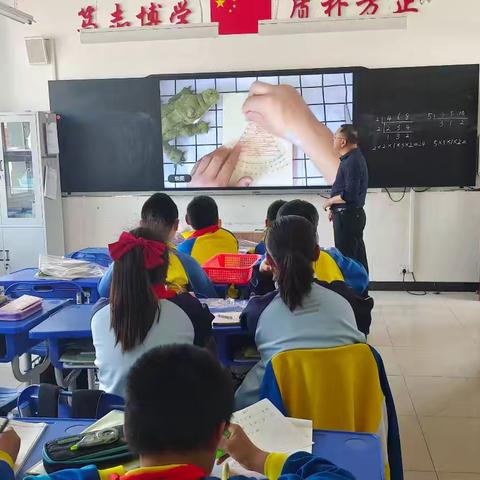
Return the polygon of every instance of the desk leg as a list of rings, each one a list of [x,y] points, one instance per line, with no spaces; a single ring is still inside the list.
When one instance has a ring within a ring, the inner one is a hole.
[[[68,375],[64,377],[62,369],[55,368],[55,377],[57,385],[63,388],[66,388],[72,391],[75,386],[75,382],[79,375],[80,375],[81,371],[80,369],[73,369]]]
[[[37,365],[33,368],[31,368],[31,354],[26,354],[27,358],[27,368],[25,372],[22,372],[20,365],[20,357],[14,357],[11,363],[12,365],[12,371],[16,379],[21,382],[28,383],[29,385],[39,383],[40,381],[40,375],[46,371],[50,364],[50,361],[47,357],[42,360],[40,364]]]
[[[89,390],[94,390],[95,388],[95,369],[89,369],[87,370],[88,382],[88,386]]]

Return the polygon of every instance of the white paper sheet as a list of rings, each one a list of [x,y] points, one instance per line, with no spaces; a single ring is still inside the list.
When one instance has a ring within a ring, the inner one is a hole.
[[[18,420],[12,420],[9,425],[15,430],[21,439],[21,446],[14,468],[16,474],[23,466],[28,457],[40,438],[47,425],[44,423],[33,423],[17,421]]]
[[[296,433],[295,435],[298,442],[298,446],[290,442],[289,449],[286,453],[293,453],[297,451],[305,451],[311,453],[312,449],[313,421],[308,420],[288,418],[281,416],[290,423],[290,425]],[[232,459],[227,459],[230,476],[238,475],[242,475],[248,478],[265,478],[265,476],[257,472],[249,471],[242,467],[239,463]],[[267,451],[285,451],[274,448],[275,443],[278,447],[280,441],[283,443],[281,439],[266,443],[271,447],[264,448]],[[224,467],[216,465],[215,466],[211,475],[221,478]],[[255,412],[253,416],[257,416]]]
[[[247,176],[253,178],[252,186],[293,186],[293,147],[291,143],[268,133],[255,123],[247,122],[242,111],[242,107],[248,94],[244,93],[228,93],[223,95],[223,145],[232,145],[238,142],[243,146],[239,161],[232,177],[231,184],[233,185],[241,178]]]
[[[45,171],[45,175],[44,196],[55,201],[58,197],[58,171],[54,168],[46,165]]]
[[[46,124],[46,139],[47,155],[58,155],[59,153],[58,135],[57,130],[57,126],[56,122],[51,122]]]
[[[233,312],[220,312],[215,314],[215,318],[212,322],[213,325],[240,325],[240,316],[242,312],[237,312],[231,311]]]

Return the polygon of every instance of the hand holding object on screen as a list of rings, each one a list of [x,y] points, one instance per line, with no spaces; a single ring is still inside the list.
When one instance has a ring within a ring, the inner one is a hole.
[[[239,160],[240,152],[240,148],[237,144],[233,149],[225,147],[221,147],[204,157],[196,163],[191,173],[192,179],[188,185],[190,188],[229,187],[248,187],[253,180],[249,177],[240,178],[233,186],[230,182],[236,166]]]
[[[333,183],[339,166],[339,160],[333,149],[333,134],[325,125],[317,120],[296,89],[288,85],[273,85],[257,81],[252,84],[249,97],[242,108],[247,119],[257,123],[267,131],[292,142],[302,149],[313,161],[329,183]]]

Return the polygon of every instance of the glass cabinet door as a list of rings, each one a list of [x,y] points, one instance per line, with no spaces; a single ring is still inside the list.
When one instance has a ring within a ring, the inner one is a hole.
[[[41,210],[38,196],[40,185],[38,185],[39,179],[37,149],[35,123],[28,118],[14,117],[0,117],[0,142],[1,146],[0,169],[2,200],[1,210],[3,224],[20,225],[36,225],[41,223]]]

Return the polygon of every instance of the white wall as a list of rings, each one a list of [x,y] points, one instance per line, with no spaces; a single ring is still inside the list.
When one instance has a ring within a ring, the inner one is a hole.
[[[48,109],[48,95],[47,82],[53,75],[51,67],[31,67],[27,65],[23,37],[40,34],[56,39],[59,79],[140,76],[156,73],[348,66],[357,65],[378,67],[472,63],[480,63],[480,2],[476,0],[461,0],[462,8],[454,8],[447,0],[434,0],[424,6],[421,14],[409,16],[408,31],[338,33],[271,37],[244,36],[188,41],[142,42],[80,46],[76,29],[80,23],[76,13],[85,2],[78,0],[18,0],[18,7],[34,15],[37,23],[31,27],[11,23],[0,23],[0,56],[7,54],[6,65],[0,65],[0,73],[7,71],[11,82],[0,77],[0,110]],[[415,271],[417,280],[434,281],[478,281],[480,274],[480,194],[468,192],[428,192],[416,195],[415,237]],[[368,221],[366,239],[373,281],[400,280],[400,266],[408,264],[409,195],[400,203],[392,203],[385,194],[377,191],[369,194],[367,200]],[[114,238],[121,228],[133,225],[144,197],[89,197],[85,198],[68,198],[64,200],[66,245],[69,250],[91,245],[100,245]],[[260,228],[271,196],[241,195],[217,197],[224,222],[229,228],[241,230]],[[323,219],[319,231],[321,240],[326,246],[332,243],[331,226]],[[113,1],[98,0],[98,7],[104,16],[112,9]],[[189,198],[185,196],[176,196],[179,206],[183,210]],[[302,195],[320,206],[323,199],[313,195]],[[129,0],[128,7],[133,10],[140,0]]]

